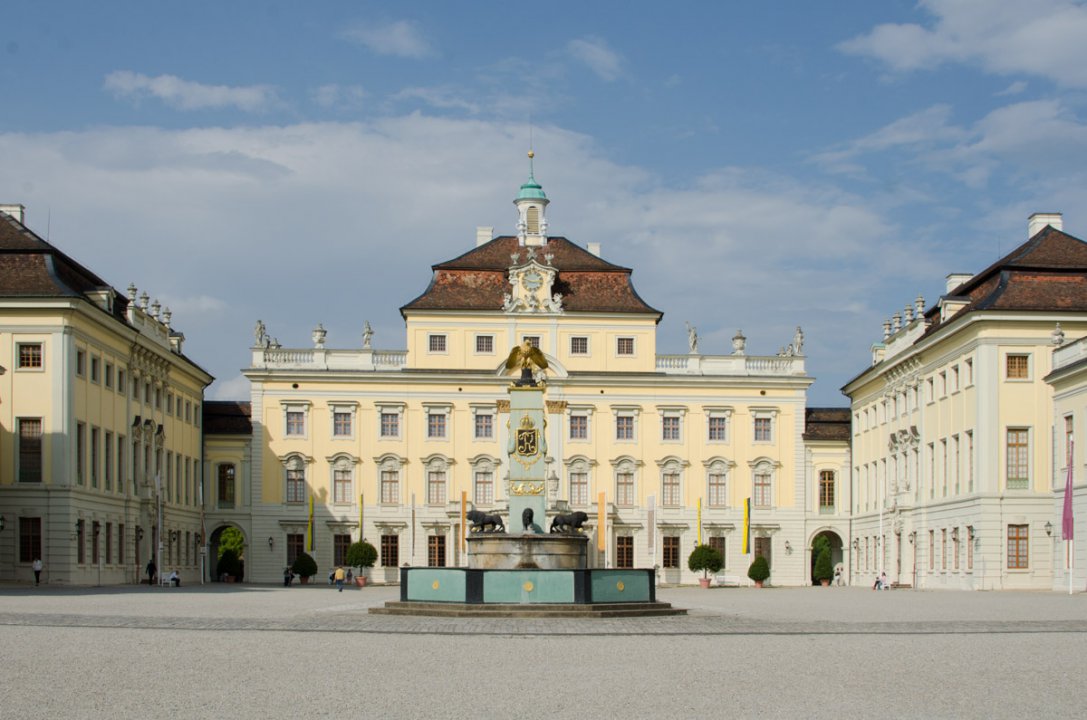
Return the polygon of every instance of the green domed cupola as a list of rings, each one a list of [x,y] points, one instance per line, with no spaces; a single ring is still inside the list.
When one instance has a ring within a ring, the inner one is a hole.
[[[530,150],[528,154],[530,162],[530,172],[528,180],[522,184],[514,203],[518,210],[518,220],[517,224],[519,243],[526,246],[537,246],[545,244],[547,239],[547,222],[545,214],[545,208],[549,201],[540,184],[535,180],[533,164],[534,152]]]

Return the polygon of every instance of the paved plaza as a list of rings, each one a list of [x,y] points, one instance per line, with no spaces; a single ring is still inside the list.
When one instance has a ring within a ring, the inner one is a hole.
[[[238,585],[169,588],[39,588],[0,585],[0,644],[4,659],[0,718],[113,717],[312,717],[503,718],[553,716],[596,718],[800,717],[1083,717],[1087,701],[1083,670],[1087,663],[1087,594],[873,591],[859,588],[661,589],[658,598],[691,611],[684,617],[597,620],[416,618],[368,615],[367,609],[399,596],[397,587],[336,590],[326,585],[283,587]]]

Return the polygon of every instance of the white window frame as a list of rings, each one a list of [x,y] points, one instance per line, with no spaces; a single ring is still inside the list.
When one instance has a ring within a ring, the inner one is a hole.
[[[752,506],[759,508],[776,508],[774,502],[777,485],[777,472],[781,465],[765,457],[760,457],[748,463],[751,480],[752,498]],[[769,475],[769,502],[766,504],[757,504],[758,497],[756,493],[755,477],[761,474],[765,474]]]
[[[452,405],[447,403],[424,403],[423,407],[424,413],[424,436],[427,441],[450,441],[452,437]],[[432,415],[437,416],[441,416],[444,418],[443,427],[443,433],[440,435],[431,435],[431,427],[430,423]]]
[[[496,439],[497,427],[497,410],[495,405],[471,405],[470,407],[472,414],[472,435],[473,441],[484,442],[492,442]],[[490,428],[491,432],[489,436],[482,436],[478,434],[478,419],[482,417],[490,417]]]
[[[777,417],[779,413],[778,409],[774,408],[751,408],[751,413],[752,443],[759,445],[767,445],[776,443],[778,436],[778,428]],[[756,420],[768,419],[770,426],[770,436],[768,440],[757,439],[756,434]]]
[[[619,507],[637,507],[638,503],[639,469],[643,464],[630,456],[622,456],[611,461],[612,469],[612,484],[615,500],[615,504]],[[630,503],[622,502],[618,489],[618,478],[620,474],[630,474],[632,480]]]
[[[377,415],[377,420],[375,430],[377,441],[398,441],[402,439],[404,435],[405,410],[406,406],[402,403],[376,403],[375,408]],[[396,416],[396,433],[392,435],[384,435],[383,416],[387,414]]]
[[[568,406],[566,410],[567,423],[566,432],[566,441],[573,443],[588,443],[592,441],[592,429],[593,425],[592,418],[595,408],[592,406]],[[572,420],[575,417],[585,417],[586,435],[584,438],[575,438],[571,436]]]
[[[706,442],[713,444],[728,444],[731,439],[732,419],[733,409],[729,407],[704,407],[703,411],[706,418]],[[716,439],[711,437],[711,420],[724,420],[724,438]]]
[[[347,453],[339,453],[326,458],[329,465],[328,475],[331,504],[341,506],[354,505],[357,492],[357,472],[356,467],[362,462],[359,458]],[[336,500],[336,475],[337,471],[349,473],[347,500]]]
[[[637,353],[637,340],[635,336],[629,335],[616,335],[614,349],[616,358],[626,358],[635,357]],[[620,343],[625,340],[629,340],[631,349],[630,353],[621,352]]]
[[[309,481],[307,466],[313,461],[300,453],[292,453],[280,458],[283,469],[283,504],[298,505],[305,503]],[[303,497],[299,500],[291,500],[289,493],[289,476],[291,472],[302,472],[302,493]],[[236,501],[238,488],[236,486]]]
[[[613,438],[614,442],[621,444],[626,444],[637,443],[639,438],[639,418],[641,410],[640,406],[612,406],[613,422],[614,431]],[[631,438],[619,438],[619,417],[632,418],[632,434]]]
[[[667,406],[658,406],[657,408],[660,419],[660,442],[664,444],[682,444],[685,439],[685,416],[687,412],[687,408],[683,407]],[[666,419],[676,419],[676,428],[678,437],[674,438],[665,438],[665,430]]]
[[[488,455],[479,455],[468,459],[471,476],[471,500],[474,506],[491,508],[498,499],[498,471],[501,464],[499,459]],[[490,473],[491,497],[489,501],[480,498],[478,494],[478,477],[479,473]]]
[[[567,497],[572,507],[586,507],[590,505],[592,495],[591,490],[593,481],[592,470],[596,465],[596,461],[582,455],[578,455],[569,458],[564,461],[566,467]],[[574,473],[585,474],[585,496],[583,502],[574,497],[572,481],[572,477]]]
[[[674,456],[670,456],[657,461],[659,471],[658,476],[660,491],[661,507],[668,508],[675,508],[684,507],[685,489],[685,470],[689,466],[689,462]],[[675,475],[678,480],[677,496],[674,502],[667,502],[664,483],[667,475]]]
[[[423,491],[425,504],[432,507],[443,507],[449,504],[450,498],[450,489],[452,485],[452,469],[455,462],[452,458],[439,454],[435,454],[421,459],[423,467]],[[432,503],[430,495],[432,473],[442,473],[442,491],[443,499]]]
[[[705,482],[707,505],[712,508],[730,508],[729,498],[732,470],[735,466],[734,462],[722,457],[713,457],[702,462],[705,469]],[[724,489],[725,499],[724,503],[713,504],[710,480],[711,476],[724,476]]]
[[[1005,382],[1016,383],[1028,383],[1033,381],[1034,375],[1034,354],[1030,352],[1008,350],[1003,357],[1003,378]],[[1008,366],[1010,357],[1026,357],[1026,377],[1020,378],[1013,378],[1008,376]]]
[[[571,335],[569,338],[569,356],[581,358],[591,356],[591,342],[588,335]],[[582,352],[575,351],[574,344],[576,340],[584,340],[585,350]]]
[[[286,439],[303,440],[308,439],[310,427],[310,419],[309,415],[310,405],[309,401],[293,401],[281,401],[281,405],[283,416],[282,427],[283,437]],[[298,412],[302,414],[302,433],[293,433],[289,432],[289,427],[288,414]],[[187,415],[191,416],[191,409]]]
[[[407,463],[406,459],[392,453],[388,453],[373,458],[376,475],[376,483],[378,494],[377,500],[379,505],[389,507],[398,507],[403,505],[404,499],[404,486],[405,482],[404,469]],[[387,471],[396,473],[396,499],[392,501],[386,501],[384,495],[384,475]]]
[[[13,367],[20,372],[44,372],[46,368],[45,343],[41,341],[19,341],[15,343],[15,352],[13,362]],[[21,347],[37,347],[40,364],[37,366],[21,366]]]
[[[434,355],[448,355],[449,341],[448,334],[444,333],[427,333],[427,354]],[[435,345],[440,343],[441,349],[435,349]]]
[[[354,440],[357,435],[358,411],[359,404],[357,402],[333,401],[328,404],[330,438],[334,441]],[[350,421],[350,432],[344,436],[336,433],[336,414],[345,414],[349,415]]]

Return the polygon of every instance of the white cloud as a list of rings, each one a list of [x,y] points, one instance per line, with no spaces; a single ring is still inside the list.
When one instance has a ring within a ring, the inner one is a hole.
[[[313,101],[322,108],[330,109],[335,108],[359,108],[366,97],[366,92],[361,86],[353,85],[325,84],[314,89],[311,94]]]
[[[469,99],[463,91],[457,88],[448,87],[413,87],[405,88],[392,95],[390,99],[393,103],[411,100],[417,100],[430,107],[446,110],[454,109],[466,111],[470,114],[476,114],[480,112],[480,105]]]
[[[275,89],[267,85],[236,87],[220,85],[207,85],[185,80],[172,75],[161,75],[153,77],[129,71],[115,71],[106,76],[103,87],[117,98],[139,100],[150,97],[158,99],[172,107],[183,110],[192,110],[233,107],[246,112],[258,112],[269,109],[277,102]]]
[[[498,233],[513,233],[516,215],[510,201],[528,172],[522,123],[428,117],[417,112],[368,122],[179,130],[107,128],[75,132],[0,135],[0,196],[28,205],[30,227],[43,231],[46,207],[51,210],[51,241],[122,290],[131,280],[173,309],[173,326],[186,334],[186,353],[232,388],[247,362],[256,318],[286,347],[309,347],[312,327],[322,321],[331,347],[360,347],[362,323],[371,321],[376,348],[404,348],[404,327],[397,308],[424,290],[430,280],[429,266],[472,249],[477,225],[494,225]],[[802,324],[813,345],[837,344],[809,362],[809,370],[834,382],[861,369],[884,312],[911,299],[926,281],[938,282],[947,270],[923,241],[904,242],[881,207],[828,184],[760,173],[756,168],[722,168],[679,187],[664,184],[641,168],[609,161],[589,137],[546,125],[537,126],[536,176],[548,191],[551,230],[581,244],[602,241],[604,258],[633,268],[635,286],[647,302],[665,312],[659,352],[685,352],[684,319],[700,327],[705,352],[726,352],[736,327],[743,327],[753,353],[776,352]],[[867,141],[873,147],[907,141],[906,129]],[[939,112],[929,122],[940,128]]]
[[[896,71],[902,72],[935,67],[948,62],[972,63],[994,74],[1028,74],[1046,78],[1060,85],[1079,88],[1087,87],[1087,45],[1082,40],[1087,34],[1087,8],[1073,0],[988,0],[984,2],[963,2],[959,0],[924,0],[919,4],[934,18],[930,24],[884,24],[838,45],[843,52],[877,59]]]
[[[567,50],[573,58],[585,65],[602,80],[610,82],[618,78],[622,71],[622,61],[620,56],[608,47],[607,43],[603,39],[595,37],[586,37],[572,40],[567,44]]]
[[[212,400],[239,400],[248,401],[251,397],[249,381],[245,376],[239,373],[227,379],[216,379],[208,391],[208,398]]]
[[[995,95],[1000,97],[1017,95],[1025,92],[1028,86],[1028,83],[1020,80],[1012,83],[1007,87]]]
[[[343,31],[343,37],[361,44],[377,54],[416,59],[426,58],[434,54],[433,48],[413,22],[401,20],[390,22],[361,22]]]

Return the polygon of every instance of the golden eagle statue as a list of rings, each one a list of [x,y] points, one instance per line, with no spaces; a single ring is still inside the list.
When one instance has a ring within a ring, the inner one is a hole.
[[[513,370],[517,367],[521,367],[521,376],[514,384],[520,386],[536,386],[532,368],[547,369],[548,364],[544,355],[541,351],[526,340],[518,346],[514,346],[510,352],[505,364],[506,370]]]

